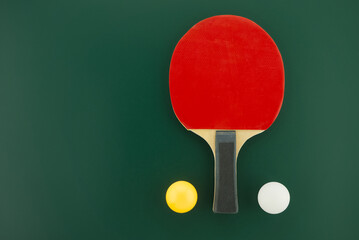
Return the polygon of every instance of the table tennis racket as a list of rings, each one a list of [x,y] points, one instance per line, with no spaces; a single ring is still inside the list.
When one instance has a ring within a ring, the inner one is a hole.
[[[171,61],[169,76],[169,84],[171,100],[174,112],[185,128],[194,132],[206,140],[213,151],[215,162],[215,181],[213,211],[217,213],[238,213],[236,160],[239,151],[245,141],[269,128],[276,118],[280,110],[284,94],[284,68],[280,53],[276,45],[269,35],[259,26],[250,20],[239,16],[227,15],[221,15],[208,18],[194,25],[180,40],[175,48]]]

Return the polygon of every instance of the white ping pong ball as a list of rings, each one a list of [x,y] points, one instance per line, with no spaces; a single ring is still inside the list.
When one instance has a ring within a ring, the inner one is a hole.
[[[276,182],[269,182],[262,186],[258,194],[258,202],[261,208],[266,212],[270,214],[278,214],[282,212],[288,207],[290,200],[290,195],[288,190],[283,184]]]

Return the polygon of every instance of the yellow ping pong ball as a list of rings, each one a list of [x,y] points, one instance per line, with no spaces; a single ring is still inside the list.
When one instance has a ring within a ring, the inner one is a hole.
[[[168,188],[168,189],[166,193],[166,201],[169,208],[175,212],[180,213],[185,213],[191,210],[196,204],[198,196],[197,197],[197,192],[194,186],[190,183],[186,181],[178,181],[174,183]]]

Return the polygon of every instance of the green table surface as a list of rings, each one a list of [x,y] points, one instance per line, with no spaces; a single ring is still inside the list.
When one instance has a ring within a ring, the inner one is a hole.
[[[8,1],[0,1],[0,240],[122,239],[240,239],[244,240],[319,239],[358,239],[359,126],[359,26],[359,2],[355,0],[304,0],[300,1],[282,0],[261,1],[257,0],[161,0],[116,0]],[[286,74],[286,84],[284,104],[276,121],[269,130],[249,140],[242,149],[238,158],[239,213],[235,215],[219,215],[212,212],[214,163],[211,150],[201,138],[183,128],[172,111],[168,87],[168,74],[171,55],[178,40],[195,23],[205,18],[221,14],[232,14],[247,17],[262,26],[274,39],[283,56]],[[268,181],[278,181],[287,186],[291,194],[291,202],[284,214],[270,215],[262,211],[257,202],[257,194],[260,187]],[[180,215],[173,212],[165,204],[165,191],[176,180],[187,180],[197,188],[199,196],[197,205],[190,213]]]

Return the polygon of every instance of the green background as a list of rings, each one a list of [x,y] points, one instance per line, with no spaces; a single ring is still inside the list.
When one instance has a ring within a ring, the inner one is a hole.
[[[295,1],[285,0],[260,1],[190,0],[118,0],[8,1],[0,0],[0,240],[21,239],[209,239],[358,239],[358,183],[359,157],[358,136],[359,104],[359,60],[359,3],[355,0],[320,1],[310,0]],[[262,26],[274,39],[282,53],[286,74],[286,86],[284,104],[277,120],[268,131],[249,140],[239,154],[238,180],[240,212],[236,215],[215,215],[212,211],[213,185],[213,156],[205,141],[183,128],[172,111],[168,87],[168,73],[171,54],[178,40],[195,23],[205,18],[221,14],[232,14],[247,17]],[[291,194],[291,203],[284,213],[270,216],[261,210],[256,199],[259,188],[268,181],[278,181],[287,186]],[[180,215],[170,211],[165,202],[165,190],[176,180],[188,180],[198,189],[199,198],[196,207],[189,213]]]

